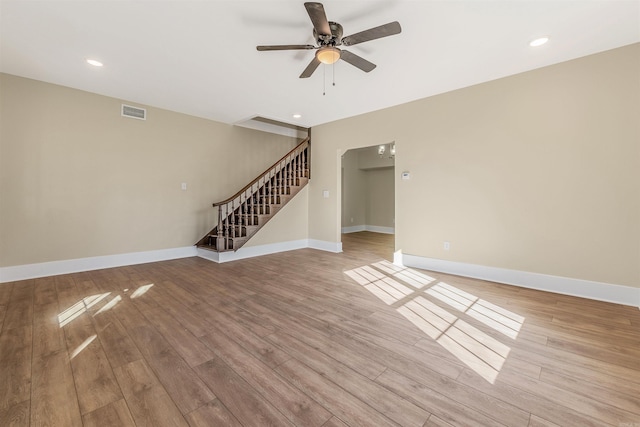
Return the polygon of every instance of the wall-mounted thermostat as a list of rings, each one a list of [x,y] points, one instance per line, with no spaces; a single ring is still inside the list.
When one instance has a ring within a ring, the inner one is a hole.
[[[407,171],[401,173],[401,179],[404,180],[409,180],[410,178],[410,173]]]

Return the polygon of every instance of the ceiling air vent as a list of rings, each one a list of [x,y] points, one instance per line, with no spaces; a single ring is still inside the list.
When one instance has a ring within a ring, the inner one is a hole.
[[[122,104],[121,115],[125,117],[133,118],[142,120],[146,120],[146,109]]]

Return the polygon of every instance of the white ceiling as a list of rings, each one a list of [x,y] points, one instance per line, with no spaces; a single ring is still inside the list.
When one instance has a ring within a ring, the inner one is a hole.
[[[340,60],[333,68],[322,65],[309,80],[297,78],[313,57],[313,51],[257,52],[257,44],[314,44],[312,26],[302,1],[157,1],[89,0],[63,1],[1,0],[0,5],[0,71],[228,123],[238,123],[255,115],[303,126],[312,126],[418,99],[629,44],[640,41],[640,0],[625,1],[533,0],[368,1],[323,1],[328,19],[343,24],[345,36],[395,20],[402,25],[402,34],[353,46],[348,49],[379,66],[368,74]],[[527,42],[539,35],[549,35],[552,40],[541,48],[530,48]],[[85,58],[95,58],[106,64],[101,69],[85,64]],[[323,73],[326,71],[326,93],[323,97]],[[303,114],[301,119],[292,119],[293,113]],[[334,70],[336,86],[330,86]]]

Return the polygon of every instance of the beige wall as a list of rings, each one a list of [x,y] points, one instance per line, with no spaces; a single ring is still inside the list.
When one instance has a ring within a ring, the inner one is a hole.
[[[229,197],[295,145],[295,139],[227,125],[155,108],[147,108],[148,119],[144,121],[120,117],[120,100],[0,73],[0,267],[59,260],[188,246],[192,245],[214,225],[212,202]],[[307,213],[305,204],[297,207],[296,216],[305,217],[285,236],[290,240],[307,238]],[[274,241],[266,229],[260,239]],[[187,191],[180,190],[183,182],[187,182]]]
[[[365,172],[358,167],[358,157],[359,150],[349,150],[344,155],[342,159],[342,190],[341,194],[342,198],[342,227],[362,226],[366,224],[366,187]]]
[[[307,239],[308,227],[308,186],[304,188],[275,215],[248,241],[244,247],[248,247]]]
[[[365,170],[366,190],[366,225],[373,226],[390,228],[394,228],[394,208],[395,200],[394,169],[390,167]]]
[[[640,287],[640,116],[640,43],[629,46],[364,115],[313,128],[313,163],[314,177],[309,190],[309,238],[340,242],[340,155],[348,149],[396,141],[396,175],[409,170],[412,179],[405,181],[396,178],[396,249],[412,255],[561,276]],[[451,251],[443,251],[443,241],[451,241]],[[321,198],[323,189],[331,190],[330,199]]]

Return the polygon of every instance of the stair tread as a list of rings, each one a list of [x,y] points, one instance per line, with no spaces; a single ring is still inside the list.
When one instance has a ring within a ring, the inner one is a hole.
[[[266,179],[266,183],[254,191],[252,187],[242,203],[226,205],[224,212],[228,212],[226,219],[227,223],[224,227],[227,232],[234,231],[245,235],[235,237],[218,235],[217,225],[195,245],[199,248],[216,252],[225,252],[238,250],[245,243],[292,199],[304,187],[309,183],[310,170],[307,163],[303,160],[301,168],[299,161],[297,164],[291,163],[286,169],[282,169],[273,176]],[[293,157],[297,159],[302,159],[302,153],[309,149],[307,145]],[[231,248],[216,249],[217,243]],[[258,224],[242,224],[243,219],[249,222]],[[220,241],[219,239],[225,239],[226,243]],[[247,212],[251,209],[255,212]],[[241,201],[243,196],[239,196]],[[253,203],[248,203],[249,199]]]

